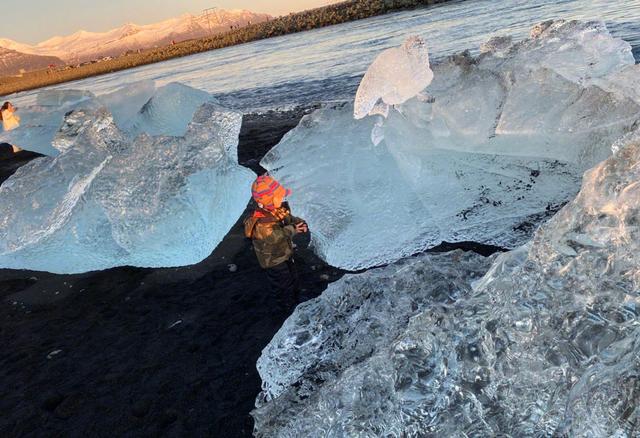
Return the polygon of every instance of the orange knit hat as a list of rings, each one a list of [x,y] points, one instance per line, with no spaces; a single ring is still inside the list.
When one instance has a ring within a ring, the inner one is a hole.
[[[272,209],[276,207],[276,204],[280,205],[283,199],[291,194],[291,190],[284,187],[277,181],[269,175],[258,176],[252,185],[252,196],[255,201],[267,209]]]

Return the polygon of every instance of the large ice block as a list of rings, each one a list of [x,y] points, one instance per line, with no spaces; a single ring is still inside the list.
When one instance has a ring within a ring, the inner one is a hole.
[[[19,146],[23,149],[41,153],[48,156],[55,156],[60,153],[53,141],[63,122],[65,114],[76,109],[96,109],[104,106],[111,112],[116,126],[131,138],[143,132],[152,135],[166,135],[181,136],[185,134],[187,127],[195,112],[203,103],[214,101],[209,93],[189,87],[179,83],[171,83],[157,88],[154,81],[146,80],[125,85],[112,93],[104,94],[97,97],[87,90],[44,90],[37,95],[35,104],[18,108],[18,113],[21,118],[21,125],[12,131],[0,132],[0,141]]]
[[[614,155],[585,174],[580,194],[537,231],[531,243],[488,260],[468,254],[423,255],[356,275],[350,275],[333,284],[320,297],[299,306],[268,345],[257,363],[264,387],[253,412],[257,437],[312,436],[609,436],[626,437],[637,436],[640,413],[637,408],[640,347],[639,307],[640,301],[640,136],[623,141]],[[491,267],[481,279],[476,276],[491,262]]]
[[[62,128],[54,140],[62,152],[56,157],[39,158],[22,167],[0,187],[0,267],[41,270],[59,273],[75,273],[126,265],[149,267],[162,267],[186,265],[198,262],[208,256],[236,221],[246,206],[248,195],[247,189],[255,176],[252,171],[238,165],[236,151],[242,115],[207,101],[197,109],[183,136],[153,136],[143,133],[133,139],[117,127],[111,114],[104,108],[74,111],[66,115]]]
[[[474,241],[512,248],[525,242],[539,223],[578,193],[582,172],[610,155],[610,145],[640,123],[640,102],[632,92],[640,77],[628,44],[611,36],[602,23],[555,22],[536,25],[530,38],[518,43],[495,42],[484,47],[485,52],[475,57],[461,53],[433,67],[434,79],[427,89],[429,100],[418,96],[392,108],[381,126],[377,116],[353,121],[351,106],[328,106],[305,118],[261,162],[275,177],[294,189],[291,201],[298,213],[308,221],[317,253],[331,265],[354,270],[387,263],[447,241]],[[376,147],[371,143],[372,131],[376,140],[383,139]],[[313,167],[307,164],[313,156]]]

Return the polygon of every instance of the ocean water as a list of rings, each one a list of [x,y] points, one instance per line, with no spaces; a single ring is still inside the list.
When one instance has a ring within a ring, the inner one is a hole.
[[[612,33],[632,44],[636,58],[640,60],[640,0],[501,0],[469,0],[452,2],[432,7],[394,13],[368,19],[231,47],[56,86],[50,88],[85,89],[98,94],[110,92],[126,84],[142,80],[155,80],[160,85],[176,81],[211,92],[225,105],[246,112],[266,110],[333,100],[352,99],[360,79],[377,54],[383,50],[400,44],[409,35],[421,35],[428,43],[433,61],[464,50],[477,51],[480,44],[495,35],[511,35],[515,38],[523,38],[536,23],[551,19],[604,20]],[[11,99],[22,105],[32,101],[37,91],[16,94]]]

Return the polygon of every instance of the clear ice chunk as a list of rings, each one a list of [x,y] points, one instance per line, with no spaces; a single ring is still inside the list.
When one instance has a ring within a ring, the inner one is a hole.
[[[252,171],[238,165],[236,151],[242,115],[207,101],[196,111],[183,136],[153,136],[143,133],[133,139],[117,127],[106,108],[73,111],[67,115],[54,141],[61,149],[61,155],[36,159],[22,167],[0,187],[0,266],[6,268],[41,270],[59,273],[76,273],[127,265],[146,267],[166,267],[193,264],[208,256],[231,228],[246,206],[248,196],[246,190],[255,176]]]
[[[100,101],[104,106],[108,108],[112,115],[115,123],[120,129],[128,133],[133,134],[138,133],[132,128],[139,120],[142,109],[154,96],[158,92],[164,88],[156,89],[155,81],[149,80],[144,80],[125,85],[110,93],[100,95]]]
[[[112,115],[115,123],[123,132],[132,138],[139,134],[183,136],[196,110],[205,102],[216,102],[210,94],[178,83],[171,83],[156,89],[154,81],[149,80],[128,84],[113,92],[97,97],[89,91],[79,90],[44,90],[37,95],[35,105],[21,107],[18,112],[21,118],[20,127],[8,132],[0,132],[0,141],[19,146],[23,149],[41,153],[48,156],[55,156],[60,153],[53,141],[63,122],[65,114],[76,109],[96,109],[102,106],[106,107]]]
[[[183,136],[197,109],[206,102],[215,102],[209,93],[178,83],[170,83],[156,89],[152,82],[148,83],[143,82],[140,86],[136,84],[107,95],[102,95],[98,98],[113,113],[115,124],[132,137],[144,132],[150,135],[160,135]]]
[[[414,36],[407,39],[401,47],[388,49],[382,52],[374,61],[365,74],[360,84],[355,98],[354,117],[359,119],[372,114],[384,114],[388,110],[380,110],[378,105],[399,105],[414,97],[428,86],[433,78],[433,73],[430,68],[428,50],[424,41],[420,37]]]
[[[36,97],[36,106],[53,107],[62,107],[81,103],[95,98],[95,96],[92,92],[85,90],[63,89],[53,89],[49,90],[44,90],[39,92]]]
[[[92,93],[76,90],[48,90],[40,93],[36,100],[36,105],[20,107],[17,112],[21,119],[19,127],[10,131],[0,131],[0,142],[16,145],[22,149],[40,153],[49,156],[56,156],[61,152],[52,144],[55,136],[62,124],[65,114],[80,105],[86,108],[94,108],[100,105],[95,102],[95,98]]]
[[[579,195],[537,231],[531,242],[513,251],[488,258],[457,252],[440,255],[425,254],[357,275],[349,275],[331,285],[320,297],[299,306],[264,350],[257,364],[264,387],[253,412],[256,436],[610,436],[629,437],[638,435],[638,372],[640,349],[640,143],[636,141],[619,145],[618,152],[585,174]],[[479,275],[491,262],[491,267],[483,276]]]
[[[577,194],[583,172],[611,154],[611,144],[640,124],[640,100],[625,91],[637,84],[639,76],[628,44],[611,36],[602,23],[558,22],[537,25],[531,38],[504,48],[504,40],[497,55],[490,49],[476,57],[461,53],[433,67],[435,76],[428,88],[429,100],[419,95],[390,111],[382,126],[374,126],[375,118],[353,120],[351,105],[328,106],[304,118],[260,163],[277,178],[295,189],[290,201],[310,225],[316,252],[331,265],[353,270],[384,264],[445,242],[474,241],[513,249],[527,241],[538,224]],[[309,166],[307,157],[314,157],[314,166]]]

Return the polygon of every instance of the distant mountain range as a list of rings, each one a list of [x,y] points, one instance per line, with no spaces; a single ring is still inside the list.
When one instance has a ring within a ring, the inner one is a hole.
[[[89,32],[82,30],[68,36],[57,36],[35,45],[24,44],[8,39],[0,38],[0,75],[11,75],[52,65],[77,64],[107,57],[115,57],[129,51],[135,51],[203,37],[228,31],[233,27],[241,27],[253,23],[260,23],[271,19],[271,15],[256,13],[245,10],[229,10],[215,9],[206,14],[198,15],[186,14],[157,23],[146,25],[139,25],[128,23],[118,28],[103,33]]]

